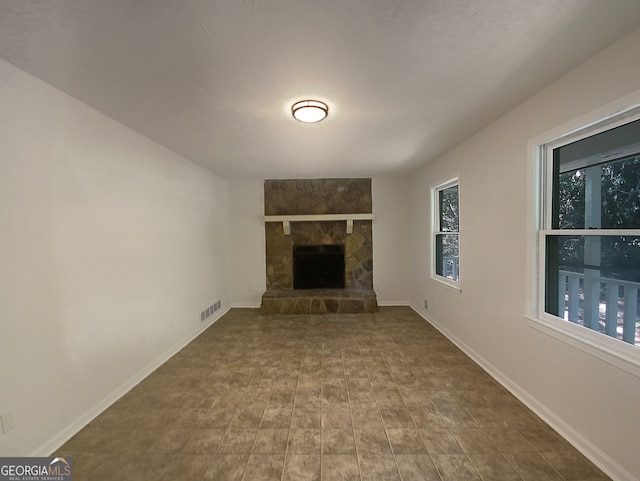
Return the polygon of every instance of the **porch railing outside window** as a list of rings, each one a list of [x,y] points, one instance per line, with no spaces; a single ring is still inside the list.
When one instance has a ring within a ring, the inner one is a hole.
[[[593,330],[635,345],[640,347],[640,326],[637,322],[639,311],[639,302],[638,291],[640,283],[617,280],[596,275],[587,277],[584,273],[560,270],[559,294],[560,304],[560,313],[565,320],[577,323]]]
[[[443,276],[450,279],[455,280],[459,279],[459,257],[448,256],[442,258],[442,266],[441,271]]]

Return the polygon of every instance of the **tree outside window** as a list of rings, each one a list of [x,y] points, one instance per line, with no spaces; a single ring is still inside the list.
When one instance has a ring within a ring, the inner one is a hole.
[[[432,272],[437,277],[441,278],[447,282],[459,282],[460,271],[459,266],[459,181],[457,177],[433,188],[432,195],[434,206],[434,251]]]

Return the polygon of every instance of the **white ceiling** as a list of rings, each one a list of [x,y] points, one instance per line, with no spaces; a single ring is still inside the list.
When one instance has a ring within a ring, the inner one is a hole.
[[[0,0],[0,57],[47,82],[170,149],[228,179],[247,178],[361,177],[408,174],[429,162],[640,24],[640,0]],[[289,109],[294,101],[306,98],[323,100],[331,107],[328,120],[307,126],[294,120]]]

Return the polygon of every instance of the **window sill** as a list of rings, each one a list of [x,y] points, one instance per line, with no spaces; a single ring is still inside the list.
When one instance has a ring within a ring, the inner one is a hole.
[[[530,327],[593,356],[626,372],[640,378],[640,348],[592,331],[579,325],[560,319],[550,317],[540,318],[525,315]]]
[[[430,280],[437,284],[437,285],[446,289],[452,292],[459,294],[462,292],[462,289],[459,282],[453,281],[447,278],[435,275],[430,276]]]

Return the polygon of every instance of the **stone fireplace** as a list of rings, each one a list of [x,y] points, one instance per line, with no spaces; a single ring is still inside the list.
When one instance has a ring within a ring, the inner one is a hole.
[[[263,294],[261,309],[263,313],[285,313],[290,314],[375,312],[377,308],[376,296],[373,290],[373,275],[371,179],[307,179],[303,180],[267,180],[264,185],[265,207],[266,269],[267,291]],[[307,275],[315,269],[318,279],[307,279],[301,284],[294,285],[294,276],[301,268]],[[341,255],[344,273],[336,274],[334,262],[339,265]],[[336,284],[335,280],[327,281],[329,273],[342,279],[344,283]],[[320,252],[315,259],[310,256],[313,251]],[[294,250],[303,256],[297,256],[294,264]]]

